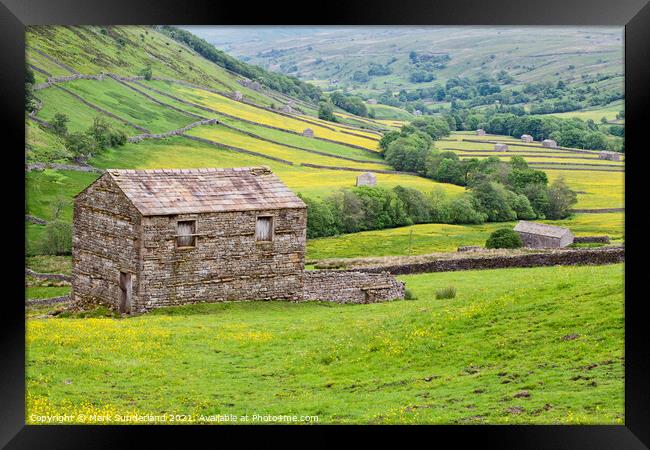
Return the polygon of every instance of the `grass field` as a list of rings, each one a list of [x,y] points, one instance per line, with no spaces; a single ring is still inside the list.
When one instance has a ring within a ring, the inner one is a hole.
[[[25,125],[27,156],[29,162],[35,161],[60,162],[65,162],[70,159],[71,153],[65,147],[63,140],[54,134],[45,131],[31,120],[26,120]]]
[[[324,141],[296,135],[278,130],[272,129],[249,123],[225,117],[218,118],[225,123],[238,129],[253,133],[253,134],[285,144],[332,154],[360,160],[370,160],[384,162],[380,154],[374,151],[370,152],[344,145]]]
[[[334,131],[312,123],[308,123],[289,117],[278,114],[236,101],[220,95],[201,90],[159,81],[152,81],[151,84],[158,89],[165,91],[177,96],[227,114],[233,116],[265,125],[268,125],[295,132],[302,133],[305,128],[313,129],[315,136],[330,139],[335,141],[359,146],[373,150],[377,149],[378,141],[376,137],[371,138],[359,137],[338,131]]]
[[[515,222],[504,222],[475,225],[429,224],[420,224],[407,227],[370,231],[325,238],[310,239],[307,244],[307,258],[313,260],[332,258],[346,258],[372,256],[416,255],[440,252],[455,252],[459,246],[476,245],[483,246],[491,233],[499,228],[514,228]],[[624,238],[624,213],[608,213],[606,214],[575,214],[572,218],[559,221],[543,221],[550,224],[568,227],[576,236],[599,235],[608,235],[613,242],[621,242]]]
[[[27,424],[35,423],[35,415],[72,414],[78,422],[93,423],[91,414],[112,416],[132,413],[189,415],[199,423],[200,415],[289,414],[317,416],[320,423],[558,423],[621,424],[624,412],[623,365],[623,265],[588,267],[562,267],[426,274],[401,277],[418,300],[364,305],[341,305],[322,303],[248,302],[186,306],[126,319],[103,318],[87,319],[59,318],[27,320]],[[458,289],[456,299],[436,301],[433,290],[452,285]]]
[[[597,123],[600,123],[601,118],[605,116],[608,121],[616,120],[616,115],[622,110],[624,110],[624,104],[623,100],[618,100],[603,106],[598,107],[594,107],[576,111],[548,114],[556,117],[573,118],[579,118],[583,120],[588,120],[590,119]]]
[[[238,83],[237,78],[222,68],[201,57],[175,41],[155,31],[149,27],[130,26],[110,27],[91,26],[77,27],[46,26],[48,27],[30,27],[27,33],[27,42],[29,46],[41,49],[51,56],[84,74],[97,74],[102,71],[114,73],[125,76],[135,76],[149,63],[153,73],[157,76],[184,80],[201,85],[228,91],[238,90],[251,99],[262,104],[270,104],[271,100],[267,97]],[[32,53],[38,61],[33,64],[57,75],[70,75],[68,71],[60,68],[36,53]]]
[[[36,91],[35,96],[43,102],[43,107],[36,116],[46,121],[51,122],[57,112],[67,115],[69,119],[67,125],[69,132],[73,132],[86,131],[92,124],[95,118],[99,116],[106,121],[114,128],[123,130],[128,135],[140,134],[142,132],[121,122],[97,111],[84,104],[77,99],[65,92],[57,88],[53,87]],[[123,119],[129,119],[129,117],[124,116]],[[93,81],[83,80],[89,83]]]
[[[578,192],[578,202],[573,208],[622,208],[625,206],[624,197],[625,175],[623,172],[572,171],[571,171],[561,170],[545,170],[550,183],[559,177],[563,177],[569,186]]]
[[[107,78],[102,81],[90,80],[77,80],[67,83],[66,87],[79,95],[86,100],[112,112],[123,118],[128,120],[155,133],[177,129],[196,121],[197,119],[153,102],[140,94],[112,79]]]
[[[545,149],[536,143],[537,148],[517,146],[520,140],[507,136],[494,135],[480,136],[466,132],[455,132],[446,140],[436,142],[436,146],[441,149],[451,149],[456,153],[471,155],[475,153],[480,155],[480,150],[493,149],[492,144],[461,141],[465,139],[494,140],[509,143],[512,156],[527,154],[524,158],[528,162],[541,164],[547,162],[553,162],[572,163],[577,165],[559,169],[540,169],[545,171],[550,182],[562,176],[569,186],[578,192],[578,203],[573,207],[578,208],[619,208],[624,207],[624,185],[625,177],[624,172],[612,172],[584,170],[566,170],[571,167],[587,168],[590,166],[580,166],[580,164],[615,165],[624,168],[624,161],[619,162],[596,159],[597,155],[580,154],[572,153],[556,149]],[[533,157],[531,152],[544,152],[542,155],[553,156],[568,156],[572,158],[543,158],[537,153]],[[578,159],[577,156],[587,156],[594,159]],[[510,157],[501,157],[503,161]]]
[[[342,166],[369,170],[376,169],[391,169],[386,164],[363,163],[339,159],[312,153],[254,138],[246,134],[223,127],[219,125],[213,126],[202,126],[191,129],[187,134],[204,138],[224,144],[257,152],[266,155],[290,161],[296,163],[307,163],[332,166]]]

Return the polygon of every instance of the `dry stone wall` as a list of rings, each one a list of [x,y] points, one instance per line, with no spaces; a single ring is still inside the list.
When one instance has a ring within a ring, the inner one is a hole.
[[[354,271],[326,271],[318,270],[314,271],[305,271],[303,275],[303,285],[302,300],[313,300],[328,301],[340,303],[373,303],[404,298],[405,288],[404,283],[398,280],[387,272],[373,273]]]
[[[439,272],[469,270],[493,269],[517,267],[533,267],[563,265],[600,265],[624,262],[625,258],[624,247],[606,247],[594,249],[569,249],[557,250],[546,253],[533,253],[524,255],[502,256],[491,256],[472,258],[447,259],[416,263],[399,264],[377,267],[360,268],[356,270],[372,273],[378,273],[386,271],[394,275],[399,275],[432,272]]]
[[[136,143],[141,141],[145,139],[160,139],[173,136],[183,135],[183,133],[195,127],[205,125],[213,125],[219,123],[217,119],[204,119],[199,121],[198,121],[181,128],[174,130],[168,132],[155,134],[147,133],[142,134],[128,138],[128,142],[132,142]]]
[[[321,165],[308,163],[301,163],[302,166],[308,167],[325,169],[343,171],[350,171],[357,172],[361,171],[365,172],[368,169],[346,167]],[[372,169],[372,171],[376,173],[391,174],[398,174],[413,175],[417,176],[417,173],[398,171],[393,170],[377,169]]]
[[[586,236],[574,237],[574,243],[606,243],[606,244],[610,243],[610,239],[609,236],[604,235],[602,236]]]

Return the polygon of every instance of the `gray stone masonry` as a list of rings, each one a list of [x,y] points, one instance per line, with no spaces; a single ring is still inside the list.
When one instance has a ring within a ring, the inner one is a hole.
[[[399,299],[403,299],[405,290],[404,283],[396,279],[387,272],[371,273],[356,271],[316,270],[318,271],[305,271],[303,277],[304,282],[302,295],[304,300],[311,300],[330,301],[340,303],[372,303]]]

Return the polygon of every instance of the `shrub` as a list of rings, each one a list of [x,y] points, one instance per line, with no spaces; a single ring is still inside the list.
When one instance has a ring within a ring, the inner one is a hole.
[[[449,287],[438,289],[435,292],[436,299],[451,299],[456,297],[456,288],[452,286],[449,286]]]
[[[67,255],[71,254],[72,236],[72,229],[71,224],[57,220],[55,220],[48,223],[45,229],[45,233],[41,241],[41,251],[43,254],[56,255]]]
[[[485,246],[487,248],[518,248],[523,245],[520,237],[518,233],[511,229],[507,228],[498,229],[491,234],[487,240]]]
[[[406,300],[416,300],[417,298],[410,289],[405,289],[404,298]]]
[[[144,68],[139,71],[139,75],[144,77],[144,79],[149,81],[150,80],[152,79],[152,69],[150,64],[147,64],[145,68]]]
[[[52,128],[55,134],[59,136],[65,136],[68,134],[67,125],[69,119],[67,115],[60,113],[56,113],[51,123]]]

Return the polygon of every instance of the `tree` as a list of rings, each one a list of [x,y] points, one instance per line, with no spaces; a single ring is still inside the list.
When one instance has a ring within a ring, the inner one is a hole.
[[[514,171],[515,170],[524,170],[528,169],[528,164],[525,159],[521,156],[512,156],[510,159],[510,164]]]
[[[461,162],[455,159],[447,158],[443,158],[437,166],[435,171],[432,173],[428,173],[429,176],[437,181],[461,185],[465,182],[465,176],[461,168]]]
[[[150,64],[147,64],[139,73],[139,75],[144,77],[145,80],[151,80],[152,78],[152,69]]]
[[[430,144],[420,135],[414,134],[407,137],[400,137],[392,141],[387,147],[384,156],[387,163],[397,170],[424,174],[426,170],[426,163],[427,159],[430,154]]]
[[[405,211],[413,223],[428,223],[431,219],[431,211],[427,199],[423,193],[416,189],[399,186],[396,186],[393,190],[404,206]]]
[[[409,77],[409,80],[414,83],[418,83],[429,82],[435,79],[434,75],[423,70],[419,70],[412,72]]]
[[[397,131],[391,131],[386,133],[385,133],[379,141],[379,146],[382,151],[385,151],[388,147],[389,144],[401,136],[401,133]]]
[[[547,186],[540,184],[528,184],[523,189],[523,194],[527,197],[532,208],[535,213],[537,219],[545,219],[548,212],[549,204],[549,198]]]
[[[450,222],[460,224],[480,224],[487,220],[487,215],[483,213],[478,212],[469,196],[465,196],[454,199],[450,202],[448,208]]]
[[[56,113],[53,119],[50,123],[55,134],[63,137],[68,134],[67,125],[69,120],[68,116],[62,113]]]
[[[298,194],[301,199],[307,204],[307,237],[312,238],[336,235],[339,231],[337,227],[337,222],[332,211],[330,203],[321,200],[308,198]]]
[[[76,157],[81,158],[86,157],[94,151],[95,147],[95,143],[91,135],[85,133],[79,132],[75,132],[69,134],[66,139],[66,148],[73,153]]]
[[[488,248],[520,248],[523,244],[521,238],[518,233],[513,230],[509,228],[501,228],[494,231],[489,237],[486,242],[485,247]]]
[[[355,71],[353,75],[352,80],[356,82],[364,83],[369,81],[369,77],[367,73],[362,71]]]
[[[501,184],[493,182],[484,182],[471,188],[471,192],[475,201],[477,211],[487,214],[487,220],[494,222],[511,221],[517,218],[516,212],[511,208],[507,191]]]
[[[546,216],[548,219],[555,220],[562,219],[568,217],[570,213],[570,208],[577,203],[577,194],[568,187],[563,177],[559,177],[548,187],[548,198],[549,202]]]
[[[329,102],[321,102],[319,105],[318,117],[323,120],[334,122],[338,122],[334,114],[334,105]]]
[[[110,146],[111,142],[111,128],[109,123],[103,118],[99,116],[96,116],[93,121],[93,123],[88,130],[88,134],[94,139],[97,145],[100,149],[104,149]]]
[[[25,68],[25,111],[31,112],[35,110],[33,91],[33,85],[35,82],[35,78],[32,69],[26,63]]]
[[[535,219],[536,215],[528,199],[525,195],[521,194],[517,194],[511,191],[507,191],[508,197],[508,203],[512,210],[516,213],[517,219],[524,220]]]
[[[54,220],[46,223],[44,236],[41,241],[41,251],[43,254],[54,255],[68,255],[71,253],[72,237],[72,229],[71,224],[58,220]]]
[[[526,169],[515,168],[508,174],[507,183],[515,192],[522,193],[526,187],[532,184],[539,184],[546,187],[548,181],[546,173],[540,170],[524,168]]]

